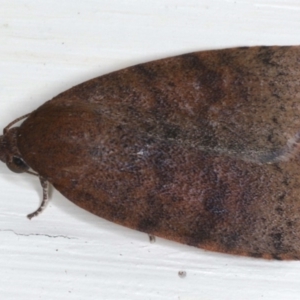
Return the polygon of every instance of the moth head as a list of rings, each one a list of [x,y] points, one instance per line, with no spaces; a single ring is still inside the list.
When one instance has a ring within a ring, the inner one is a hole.
[[[27,172],[29,168],[29,167],[26,163],[22,157],[21,153],[19,151],[17,143],[18,131],[19,127],[14,127],[4,131],[4,133],[0,138],[0,160],[5,163],[10,170],[16,173],[20,173]]]

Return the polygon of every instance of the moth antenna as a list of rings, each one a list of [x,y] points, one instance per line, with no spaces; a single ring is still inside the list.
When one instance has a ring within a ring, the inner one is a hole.
[[[33,219],[32,218],[37,216],[42,213],[45,209],[49,201],[48,190],[48,181],[44,178],[40,176],[39,177],[40,181],[43,191],[43,198],[41,203],[38,209],[32,213],[27,215],[28,220],[29,219]]]
[[[9,128],[16,123],[23,119],[27,118],[31,113],[29,113],[24,115],[20,117],[19,117],[13,121],[8,124],[3,130],[3,133],[6,134]]]
[[[39,174],[31,171],[26,171],[26,173],[36,176],[39,176]]]

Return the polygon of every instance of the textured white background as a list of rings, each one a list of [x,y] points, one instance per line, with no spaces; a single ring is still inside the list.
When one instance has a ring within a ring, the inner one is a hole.
[[[74,206],[57,192],[53,190],[51,203],[41,216],[30,221],[25,216],[39,205],[41,190],[38,180],[32,176],[14,174],[1,164],[0,171],[0,299],[126,299],[211,300],[300,299],[300,261],[287,262],[269,261],[212,253],[157,238],[155,243],[150,243],[147,235],[115,225],[94,216]],[[191,51],[235,46],[300,44],[300,0],[267,0],[261,1],[223,0],[87,0],[35,1],[0,0],[0,126],[4,127],[15,118],[31,111],[60,92],[90,78],[137,63]],[[178,271],[187,271],[187,276],[183,278],[178,277]]]

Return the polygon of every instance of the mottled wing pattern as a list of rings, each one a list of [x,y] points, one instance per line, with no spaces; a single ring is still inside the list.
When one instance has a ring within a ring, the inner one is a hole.
[[[300,173],[299,169],[300,81],[300,47],[252,47],[198,52],[138,65],[90,80],[67,91],[47,102],[31,114],[21,126],[18,145],[24,159],[34,170],[47,179],[68,199],[92,213],[117,223],[155,235],[210,250],[269,258],[300,259]]]

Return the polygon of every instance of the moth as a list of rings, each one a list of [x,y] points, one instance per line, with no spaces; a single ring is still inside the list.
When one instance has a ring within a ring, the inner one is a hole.
[[[6,126],[0,140],[0,158],[14,173],[30,172],[39,176],[43,190],[43,200],[38,210],[27,216],[31,218],[40,213],[48,200],[47,183],[51,184],[68,199],[89,212],[116,223],[150,234],[208,250],[247,256],[280,259],[300,259],[300,131],[300,46],[271,47],[246,47],[196,52],[137,65],[84,82],[54,97],[29,114],[18,119]],[[20,126],[14,126],[19,120],[24,120]]]

